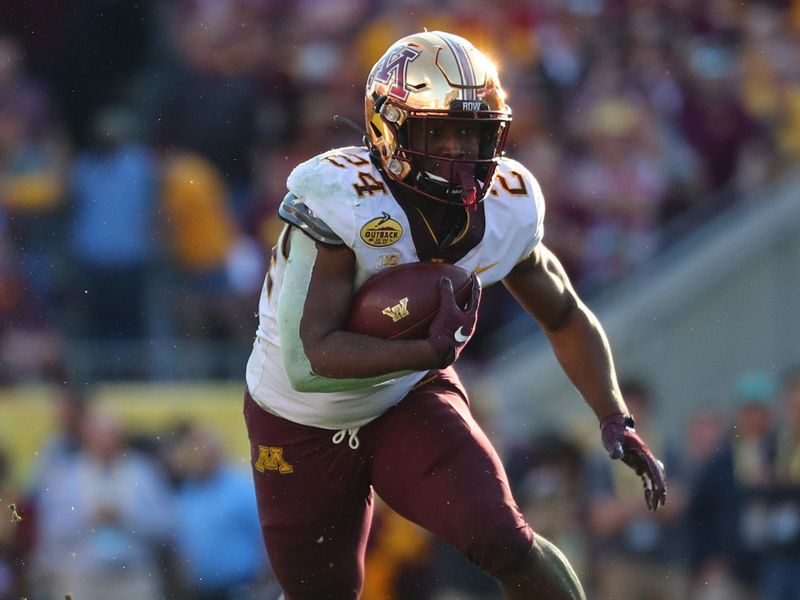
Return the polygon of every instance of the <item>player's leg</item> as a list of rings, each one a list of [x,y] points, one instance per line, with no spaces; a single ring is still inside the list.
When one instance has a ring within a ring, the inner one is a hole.
[[[371,490],[363,468],[363,462],[347,443],[336,445],[332,443],[333,432],[296,424],[264,411],[246,394],[244,412],[251,444],[251,457],[262,530],[273,570],[286,600],[356,600],[363,584],[364,555],[372,510]]]
[[[508,598],[581,599],[585,597],[577,578],[565,557],[551,544],[533,533],[521,514],[512,496],[504,469],[490,442],[469,412],[464,392],[453,371],[449,370],[437,379],[411,392],[403,401],[367,427],[370,435],[381,439],[373,448],[372,480],[376,491],[395,511],[443,538],[485,571],[497,578]]]

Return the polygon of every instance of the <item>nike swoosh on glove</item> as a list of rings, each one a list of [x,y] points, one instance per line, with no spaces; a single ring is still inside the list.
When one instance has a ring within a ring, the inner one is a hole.
[[[441,360],[439,367],[444,369],[455,361],[475,331],[481,294],[481,284],[474,272],[471,277],[472,286],[470,303],[463,311],[456,303],[452,282],[448,277],[442,277],[439,282],[440,296],[440,303],[438,311],[430,325],[427,339]]]
[[[660,460],[656,459],[645,441],[636,433],[632,417],[617,413],[603,420],[600,425],[602,443],[612,459],[620,459],[635,471],[643,480],[645,500],[649,509],[655,511],[666,503],[666,477],[663,464]]]

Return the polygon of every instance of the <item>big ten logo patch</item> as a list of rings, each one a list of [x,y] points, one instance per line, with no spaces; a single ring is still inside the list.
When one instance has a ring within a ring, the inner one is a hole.
[[[381,216],[370,220],[360,229],[360,236],[363,242],[372,247],[384,247],[392,245],[399,240],[403,233],[403,229],[400,223],[390,217],[389,213],[383,212]]]
[[[281,474],[293,473],[293,467],[283,457],[283,448],[277,447],[259,445],[258,449],[259,453],[254,466],[259,472],[263,473],[267,471],[277,471]]]
[[[400,255],[396,253],[391,253],[389,254],[382,254],[378,257],[377,266],[379,268],[396,266],[399,261]]]

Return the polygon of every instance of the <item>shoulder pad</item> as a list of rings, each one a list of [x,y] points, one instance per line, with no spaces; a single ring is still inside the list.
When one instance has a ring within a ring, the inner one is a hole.
[[[532,203],[515,203],[517,210],[521,208],[528,211],[533,211],[532,215],[535,223],[534,244],[531,249],[540,242],[544,234],[545,200],[542,190],[535,176],[523,165],[514,159],[503,157],[496,171],[496,177],[502,178],[502,186],[507,193],[507,198],[511,196],[527,196],[532,198]]]
[[[375,168],[370,159],[366,149],[359,147],[346,147],[333,149],[312,158],[298,165],[292,170],[287,179],[287,189],[300,198],[306,199],[312,205],[311,199],[324,199],[328,200],[334,198],[348,199],[353,197],[353,179],[357,174],[359,170],[367,169],[371,171]]]
[[[297,227],[313,239],[322,243],[333,245],[344,245],[344,241],[332,231],[333,230],[320,219],[315,216],[309,208],[292,193],[288,192],[281,203],[278,210],[280,218],[288,223]]]

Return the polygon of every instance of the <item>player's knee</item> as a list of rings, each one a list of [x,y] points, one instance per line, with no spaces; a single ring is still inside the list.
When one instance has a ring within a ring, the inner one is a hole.
[[[518,565],[523,562],[530,552],[533,545],[534,534],[528,525],[520,527],[508,528],[492,527],[488,525],[482,536],[475,536],[466,553],[469,558],[484,571],[491,575],[496,577],[505,572],[516,569]]]

